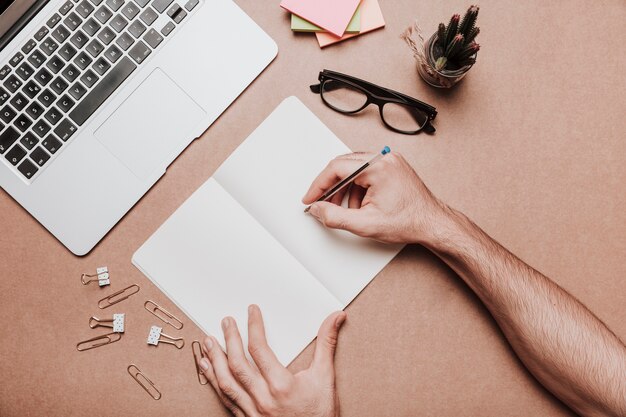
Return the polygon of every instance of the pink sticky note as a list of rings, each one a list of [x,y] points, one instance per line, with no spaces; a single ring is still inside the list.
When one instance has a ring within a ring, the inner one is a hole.
[[[282,0],[280,6],[289,11],[339,37],[343,35],[361,0]]]
[[[318,42],[321,48],[366,33],[385,26],[385,22],[379,5],[378,0],[363,0],[361,4],[361,29],[359,33],[347,34],[339,37],[329,33],[316,32]]]

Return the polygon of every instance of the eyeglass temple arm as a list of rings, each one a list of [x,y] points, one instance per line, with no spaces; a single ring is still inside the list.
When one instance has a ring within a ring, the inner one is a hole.
[[[316,84],[310,85],[310,89],[313,93],[318,94],[320,94],[321,90],[321,83]]]

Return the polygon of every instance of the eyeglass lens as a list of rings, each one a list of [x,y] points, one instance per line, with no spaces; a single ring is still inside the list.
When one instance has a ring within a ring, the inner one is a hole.
[[[353,113],[359,111],[366,105],[368,98],[367,94],[362,90],[342,81],[327,79],[322,83],[321,96],[325,103],[335,110],[345,113]],[[381,115],[385,123],[394,129],[404,132],[411,133],[421,130],[429,120],[428,114],[412,106],[405,105],[398,103],[388,102],[383,105]]]

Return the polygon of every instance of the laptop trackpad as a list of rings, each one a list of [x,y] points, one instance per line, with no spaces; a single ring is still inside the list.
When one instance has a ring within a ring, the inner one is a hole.
[[[143,82],[101,126],[96,130],[95,135],[98,140],[139,178],[144,179],[153,173],[155,169],[164,169],[176,156],[171,153],[184,141],[191,139],[188,132],[205,116],[205,112],[158,67]]]

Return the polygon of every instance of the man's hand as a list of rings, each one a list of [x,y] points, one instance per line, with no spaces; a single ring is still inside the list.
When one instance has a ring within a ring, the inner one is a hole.
[[[345,312],[335,312],[323,322],[317,336],[317,342],[313,360],[309,368],[296,374],[292,373],[282,366],[267,344],[262,316],[259,307],[251,305],[248,311],[248,350],[256,365],[250,363],[245,355],[241,338],[235,320],[229,317],[221,321],[226,343],[226,354],[221,348],[215,338],[210,336],[205,338],[202,347],[208,359],[203,358],[199,364],[203,372],[217,393],[224,405],[237,417],[254,417],[258,416],[271,417],[285,416],[312,417],[337,417],[339,412],[335,388],[334,356],[339,330],[346,317]]]
[[[304,204],[312,204],[309,213],[318,219],[327,227],[347,230],[358,235],[390,243],[421,243],[437,232],[437,224],[445,217],[446,207],[431,193],[412,168],[400,154],[392,152],[364,171],[354,182],[350,188],[336,194],[330,202],[314,202],[337,182],[348,176],[375,155],[364,153],[356,153],[340,156],[331,161],[313,182],[302,200]],[[349,193],[348,208],[340,207],[346,193]]]

